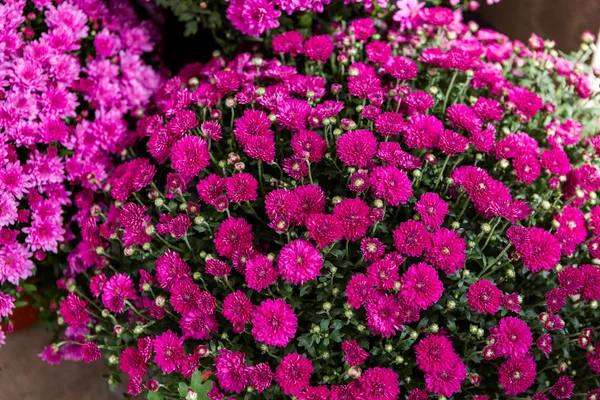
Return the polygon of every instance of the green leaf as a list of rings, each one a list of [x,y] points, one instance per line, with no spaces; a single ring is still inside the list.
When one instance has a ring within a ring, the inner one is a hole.
[[[179,385],[178,390],[179,394],[181,397],[185,397],[187,393],[188,389],[188,387],[184,382],[180,382]]]
[[[190,386],[194,391],[198,392],[202,385],[202,374],[200,370],[196,370],[193,374],[191,378],[191,381]]]
[[[147,400],[163,400],[163,395],[159,392],[148,392],[147,396]]]

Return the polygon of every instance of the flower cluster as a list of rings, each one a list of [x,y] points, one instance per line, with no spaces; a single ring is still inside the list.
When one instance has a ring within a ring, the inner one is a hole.
[[[155,100],[156,113],[139,121],[143,150],[115,170],[106,183],[108,197],[85,222],[81,245],[104,261],[86,264],[83,273],[71,277],[59,312],[68,340],[49,347],[41,356],[52,364],[72,356],[68,346],[78,346],[86,363],[105,356],[111,369],[111,383],[126,374],[130,396],[147,391],[150,399],[190,398],[343,399],[427,399],[429,395],[474,399],[531,394],[535,399],[597,397],[600,354],[598,347],[600,272],[598,265],[600,214],[596,192],[600,187],[600,174],[596,158],[600,145],[587,128],[597,120],[596,110],[581,105],[594,96],[583,60],[592,52],[587,42],[574,61],[555,52],[552,43],[532,39],[528,45],[461,21],[460,14],[436,6],[398,15],[384,30],[370,19],[360,19],[308,38],[293,30],[274,37],[271,46],[228,59],[218,55],[205,64],[192,64],[164,84]],[[246,12],[262,13],[264,8],[254,7]],[[243,9],[244,1],[229,4]]]
[[[144,108],[161,83],[161,75],[141,58],[154,48],[153,27],[139,22],[127,2],[116,1],[105,4],[98,0],[72,0],[59,2],[11,0],[0,4],[0,36],[2,44],[0,52],[0,220],[0,283],[2,290],[13,295],[3,297],[0,318],[9,315],[12,301],[6,301],[23,289],[17,285],[33,274],[34,264],[41,266],[45,259],[55,253],[75,237],[69,224],[82,221],[90,215],[89,208],[93,201],[93,191],[100,188],[114,168],[112,158],[138,139],[130,124]],[[97,257],[76,247],[69,257],[80,260],[79,265]],[[73,274],[81,270],[77,262],[72,262]],[[79,212],[71,213],[73,206],[78,206]]]
[[[398,24],[401,31],[412,29],[431,23],[439,25],[447,20],[449,12],[445,15],[429,14],[426,6],[430,4],[439,4],[439,1],[430,0],[245,0],[186,2],[175,0],[163,0],[156,3],[172,10],[179,19],[186,22],[186,34],[195,34],[199,27],[212,29],[215,34],[221,36],[223,25],[229,23],[238,33],[254,37],[259,37],[269,31],[274,30],[279,32],[296,24],[289,22],[296,18],[300,21],[299,25],[305,28],[311,25],[311,17],[316,14],[324,14],[331,19],[341,15],[354,16],[358,13],[376,15],[380,18],[393,18]],[[450,0],[449,5],[455,8],[458,13],[478,10],[481,0]],[[355,24],[351,31],[359,40],[362,36],[371,35],[369,31],[374,29],[365,22]],[[487,4],[493,4],[500,0],[486,0]],[[226,36],[229,40],[233,35],[227,32]]]

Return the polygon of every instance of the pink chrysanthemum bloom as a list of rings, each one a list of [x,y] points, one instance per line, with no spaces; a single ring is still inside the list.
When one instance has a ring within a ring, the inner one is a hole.
[[[468,290],[466,296],[472,310],[482,313],[494,314],[498,312],[502,303],[502,291],[495,286],[492,282],[482,279],[471,285]]]
[[[242,352],[235,352],[225,349],[221,349],[220,354],[214,358],[215,366],[215,375],[217,378],[220,387],[229,392],[240,393],[249,385],[249,369],[245,363],[245,354]]]
[[[247,173],[238,173],[227,179],[225,187],[227,195],[231,203],[237,203],[256,200],[257,196],[258,183],[252,175]]]
[[[182,331],[184,338],[190,338],[198,340],[208,340],[212,333],[216,333],[218,329],[218,323],[213,313],[209,314],[203,311],[195,309],[193,309],[183,314],[179,321],[179,325]]]
[[[193,177],[208,166],[210,162],[210,158],[207,143],[205,140],[196,136],[186,136],[175,143],[171,150],[171,159],[173,169],[184,176]]]
[[[272,44],[274,52],[280,54],[290,54],[291,56],[295,56],[302,53],[303,49],[303,43],[304,39],[300,33],[296,31],[288,31],[278,35],[274,36]]]
[[[380,259],[385,253],[386,245],[382,243],[379,239],[375,238],[368,238],[364,237],[361,241],[360,247],[362,256],[365,261],[376,261]]]
[[[312,280],[319,276],[323,265],[323,260],[319,251],[311,244],[307,241],[302,239],[297,239],[285,245],[280,252],[277,260],[279,271],[284,279],[291,282],[296,285],[302,284]]]
[[[97,360],[101,358],[101,353],[98,347],[95,343],[91,342],[84,343],[81,347],[82,358],[84,362],[89,363]]]
[[[273,379],[275,375],[272,371],[268,363],[261,363],[249,368],[249,382],[253,389],[260,393],[270,387]]]
[[[11,296],[0,292],[0,318],[5,317],[12,315],[12,311],[15,307],[14,303],[15,299]]]
[[[455,355],[451,342],[446,336],[438,335],[428,335],[418,343],[414,348],[416,356],[416,361],[420,370],[427,373],[433,373],[440,370],[446,370],[452,366]]]
[[[82,326],[86,324],[89,320],[89,315],[86,309],[87,301],[83,300],[79,298],[73,293],[69,293],[66,298],[66,299],[61,302],[60,307],[60,312],[63,317],[66,324],[74,326]],[[2,314],[0,309],[0,315]]]
[[[342,349],[345,354],[345,360],[348,365],[352,366],[356,366],[364,363],[368,357],[369,353],[363,349],[355,340],[347,340],[342,343]]]
[[[368,301],[365,306],[367,313],[367,327],[376,335],[380,335],[386,338],[396,334],[396,331],[401,329],[402,323],[400,319],[400,305],[397,298],[386,294],[381,294],[377,292],[372,292],[372,296]]]
[[[309,386],[310,375],[313,371],[312,361],[299,354],[292,353],[285,356],[277,367],[275,374],[275,379],[280,386],[284,394],[289,395],[297,395]]]
[[[347,240],[354,241],[362,238],[367,232],[372,223],[371,218],[371,210],[366,202],[357,198],[346,198],[334,206],[333,214],[341,224],[344,236]]]
[[[398,9],[393,17],[394,20],[400,22],[400,31],[411,30],[415,28],[421,22],[419,17],[421,9],[425,6],[425,2],[420,2],[417,0],[399,0],[395,3]]]
[[[348,303],[352,308],[358,309],[364,304],[371,299],[371,294],[375,291],[374,286],[371,280],[362,274],[357,274],[352,276],[346,287],[346,294],[348,298]]]
[[[282,15],[280,11],[275,9],[273,3],[267,0],[233,0],[230,3],[226,13],[227,17],[231,22],[235,28],[244,34],[255,37],[258,37],[267,30],[276,28],[280,25],[277,19]]]
[[[387,43],[380,41],[370,41],[366,46],[367,59],[373,62],[382,64],[387,62],[391,58],[392,54],[391,49]]]
[[[334,44],[331,39],[329,35],[318,35],[312,36],[304,43],[304,54],[310,59],[324,63],[326,62],[332,54],[334,49]]]
[[[375,137],[370,131],[364,130],[348,131],[341,136],[340,136],[336,143],[336,151],[339,158],[345,166],[355,166],[362,167],[366,166],[368,161],[374,157],[377,151],[377,141]]]
[[[253,239],[252,227],[242,218],[230,217],[221,224],[214,235],[214,241],[217,252],[220,255],[231,259],[234,249],[247,248],[251,248]]]
[[[560,285],[561,289],[564,291],[565,295],[574,295],[583,287],[584,283],[584,279],[583,274],[581,269],[568,266],[561,270],[558,274],[558,278]]]
[[[258,254],[248,260],[246,264],[246,271],[245,275],[247,284],[249,288],[259,291],[259,292],[265,289],[277,279],[279,273],[275,268],[272,261],[262,254]]]
[[[394,400],[398,398],[400,392],[398,375],[389,368],[376,367],[365,370],[359,379],[359,385],[360,385],[364,395],[367,399],[388,400]]]
[[[161,288],[168,290],[177,282],[184,279],[190,279],[190,268],[187,264],[181,257],[179,254],[169,249],[167,249],[163,255],[157,258],[155,271],[157,280]]]
[[[292,139],[291,144],[292,149],[296,154],[309,161],[314,162],[320,162],[324,155],[327,149],[327,143],[324,138],[314,131],[308,131],[304,130],[295,133]]]
[[[174,333],[169,330],[160,335],[155,337],[154,342],[154,349],[155,355],[154,360],[161,370],[167,373],[171,373],[178,370],[183,359],[184,353],[183,343],[184,339],[179,337]]]
[[[582,274],[584,283],[583,287],[580,291],[582,298],[586,301],[600,300],[600,268],[594,265],[587,264],[580,267],[579,268]]]
[[[299,400],[326,400],[330,399],[330,395],[331,393],[327,386],[322,385],[318,386],[310,387],[306,388],[303,393],[302,393],[295,397]]]
[[[578,246],[586,240],[588,233],[586,227],[586,223],[584,215],[582,211],[568,204],[563,210],[562,213],[555,218],[558,223],[560,224],[554,236],[558,240],[561,245],[562,254],[569,256],[573,255]]]
[[[353,21],[350,26],[349,30],[361,41],[366,42],[370,37],[376,33],[376,29],[374,28],[372,18],[362,18]]]
[[[434,232],[429,235],[430,242],[429,245],[425,250],[425,261],[429,262],[434,266],[441,269],[447,274],[453,274],[458,270],[464,267],[466,259],[466,247],[464,239],[461,238],[459,233],[445,228],[442,228]]]
[[[385,137],[390,137],[395,135],[399,135],[404,129],[404,120],[402,114],[397,113],[393,112],[385,112],[380,115],[376,118],[375,124],[376,132],[380,134]]]
[[[343,235],[342,227],[339,221],[334,215],[322,214],[311,214],[306,221],[306,226],[310,238],[316,242],[318,247],[323,248],[337,241],[342,239]]]
[[[421,216],[422,221],[431,228],[436,229],[442,225],[445,217],[449,212],[447,203],[441,199],[439,195],[431,192],[427,192],[422,195],[415,205],[415,209]]]
[[[303,225],[311,214],[321,214],[325,212],[325,205],[326,201],[325,197],[325,193],[321,187],[309,183],[308,185],[298,186],[292,192],[289,202],[290,217],[295,225]]]
[[[391,166],[387,166],[383,167],[377,167],[373,169],[369,175],[370,189],[377,198],[383,198],[390,206],[397,206],[401,204],[405,204],[412,195],[412,183],[405,172]]]
[[[231,266],[223,261],[213,258],[206,257],[206,263],[205,270],[206,274],[212,275],[216,277],[222,277],[229,276],[231,272]]]
[[[440,369],[430,373],[425,373],[425,386],[427,390],[439,396],[445,396],[449,397],[460,390],[462,383],[467,378],[467,371],[465,365],[457,354],[452,353],[452,354],[448,356],[450,359],[448,368]]]
[[[428,245],[429,233],[423,223],[412,220],[408,220],[408,221],[400,223],[393,232],[394,245],[399,252],[412,257],[419,257]]]
[[[499,374],[499,383],[503,386],[505,394],[512,396],[525,392],[535,381],[536,373],[536,365],[530,353],[518,358],[511,358],[501,365],[498,370]]]
[[[533,342],[531,331],[525,322],[515,317],[505,317],[500,320],[498,325],[489,330],[494,340],[494,347],[496,351],[496,355],[503,356],[510,358],[517,358],[526,354],[529,350]]]
[[[102,302],[106,308],[113,312],[120,313],[124,311],[125,303],[126,299],[132,299],[136,298],[135,288],[131,278],[125,274],[114,274],[104,286],[102,297]]]
[[[367,277],[369,278],[373,285],[380,289],[384,289],[388,290],[393,288],[396,283],[399,279],[398,265],[390,260],[386,259],[376,261],[367,267]]]
[[[272,346],[284,347],[294,338],[298,324],[297,318],[291,306],[282,299],[274,299],[276,300],[267,299],[257,306],[252,317],[252,334],[257,341]]]
[[[525,228],[514,226],[507,230],[507,235],[515,247],[517,252],[521,257],[528,270],[535,273],[540,271],[553,269],[560,260],[560,244],[550,233],[543,229],[535,227]],[[519,241],[515,242],[514,238],[517,231],[521,232]]]
[[[409,112],[412,114],[420,113],[422,114],[427,112],[427,110],[434,106],[435,103],[433,97],[429,94],[423,91],[415,91],[412,92],[404,98],[404,102],[408,108]]]
[[[560,288],[554,288],[546,293],[546,304],[548,311],[554,313],[558,313],[565,304],[566,303],[565,299],[565,295],[564,291]]]
[[[56,349],[54,345],[50,345],[45,347],[43,351],[37,355],[42,359],[42,360],[50,365],[59,365],[63,358],[63,353],[59,350]],[[3,331],[1,335],[4,335]]]
[[[223,315],[233,326],[234,332],[239,333],[244,331],[246,322],[247,323],[251,321],[253,310],[253,306],[251,302],[244,293],[239,290],[226,296],[223,302]]]
[[[425,263],[420,263],[410,266],[406,272],[402,275],[400,296],[408,303],[417,305],[420,309],[425,309],[434,304],[439,300],[443,293],[444,287],[438,276],[438,272],[432,267]]]
[[[515,293],[505,294],[502,298],[502,305],[509,310],[516,313],[519,313],[521,309],[520,298],[519,294],[517,292],[513,292]]]
[[[434,116],[430,115],[414,114],[416,115],[411,116],[407,124],[405,135],[406,143],[409,148],[430,149],[436,147],[444,130],[444,127],[442,122]]]
[[[536,341],[536,345],[540,351],[546,355],[546,356],[550,356],[549,355],[552,350],[552,338],[550,334],[546,333],[543,333]]]
[[[407,398],[407,400],[428,400],[429,398],[427,391],[420,389],[413,389],[409,394]]]
[[[573,394],[573,389],[575,388],[575,384],[569,377],[565,376],[561,376],[556,383],[555,382],[549,390],[549,393],[553,396],[558,399],[570,399]]]

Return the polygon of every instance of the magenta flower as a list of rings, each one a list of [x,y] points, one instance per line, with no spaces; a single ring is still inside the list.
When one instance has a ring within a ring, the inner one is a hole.
[[[398,398],[400,392],[398,375],[389,368],[376,367],[365,370],[359,379],[359,383],[367,399],[389,400],[393,400]]]
[[[427,192],[422,195],[415,205],[415,209],[421,216],[422,221],[431,228],[436,229],[442,225],[445,217],[449,211],[446,202],[441,199],[437,193]]]
[[[76,326],[82,326],[86,324],[89,319],[89,315],[86,309],[87,301],[83,300],[79,298],[73,293],[69,293],[66,298],[66,299],[61,302],[60,306],[60,310],[65,322],[69,325]],[[0,315],[2,314],[0,311]]]
[[[356,366],[364,363],[370,354],[363,349],[362,349],[358,343],[354,340],[347,340],[342,343],[342,349],[345,354],[345,360],[348,365],[352,366]]]
[[[243,331],[246,323],[251,321],[253,310],[253,305],[243,292],[237,291],[226,296],[223,302],[223,315],[227,320],[233,324],[234,332],[238,333]]]
[[[233,352],[226,349],[222,349],[219,354],[214,358],[215,366],[215,376],[217,377],[220,387],[229,392],[240,393],[249,385],[249,369],[245,362],[245,354],[242,352]]]
[[[503,298],[502,295],[502,291],[495,286],[492,282],[482,279],[471,285],[468,290],[466,296],[472,310],[482,313],[494,314],[498,312],[502,303]]]
[[[111,311],[116,313],[120,313],[124,311],[126,300],[136,298],[135,288],[132,279],[125,274],[114,274],[104,286],[102,297],[102,301],[105,307]]]
[[[268,299],[259,304],[254,311],[252,319],[253,328],[252,333],[256,340],[267,345],[272,346],[284,347],[294,338],[298,324],[297,318],[291,306],[281,299],[272,300]]]
[[[285,395],[296,395],[300,394],[302,390],[306,389],[309,385],[310,376],[313,371],[312,361],[299,354],[292,353],[286,355],[276,369],[275,376],[275,380],[280,386]]]
[[[536,373],[536,365],[531,355],[527,354],[519,358],[512,358],[508,360],[499,367],[499,382],[504,388],[505,393],[510,396],[516,396],[517,394],[525,392],[535,381]]]
[[[323,260],[319,251],[307,241],[302,239],[297,239],[285,245],[280,252],[278,258],[278,263],[279,271],[284,279],[291,282],[296,285],[302,284],[312,280],[318,277],[323,266]]]
[[[439,279],[437,271],[432,267],[425,263],[420,263],[410,266],[402,276],[401,281],[401,288],[400,295],[407,303],[414,304],[420,308],[425,309],[437,302],[442,295],[444,288],[443,284]]]

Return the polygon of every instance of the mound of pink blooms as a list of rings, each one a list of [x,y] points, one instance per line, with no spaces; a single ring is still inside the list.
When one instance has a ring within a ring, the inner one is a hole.
[[[99,0],[34,1],[8,0],[0,4],[0,134],[0,280],[1,290],[12,295],[8,304],[1,302],[0,317],[8,317],[19,283],[33,274],[36,263],[40,268],[48,254],[58,252],[74,237],[70,223],[83,221],[90,213],[94,191],[100,188],[114,169],[113,158],[139,138],[131,124],[144,108],[161,83],[161,76],[143,57],[154,49],[154,31],[152,26],[138,20],[131,6],[125,1],[114,1],[107,4]],[[75,247],[70,254],[72,273],[80,272],[85,264],[98,257]],[[71,211],[75,206],[80,210],[74,215]]]
[[[592,38],[587,34],[576,62],[534,36],[528,45],[461,21],[459,13],[431,6],[389,25],[386,33],[368,18],[332,25],[333,33],[305,37],[292,30],[274,38],[272,47],[226,59],[218,55],[206,64],[192,64],[166,83],[156,98],[156,114],[142,119],[138,124],[147,152],[122,163],[108,179],[109,197],[85,220],[81,246],[100,257],[77,276],[68,275],[62,283],[68,290],[58,309],[67,341],[47,347],[40,357],[52,364],[71,357],[75,346],[86,363],[106,357],[112,383],[126,377],[130,396],[146,392],[150,398],[270,399],[329,400],[364,398],[374,400],[445,398],[597,398],[600,367],[598,344],[600,286],[599,247],[600,208],[597,204],[599,140],[590,137],[598,112],[582,103],[595,98],[588,69],[579,61],[590,55]]]

